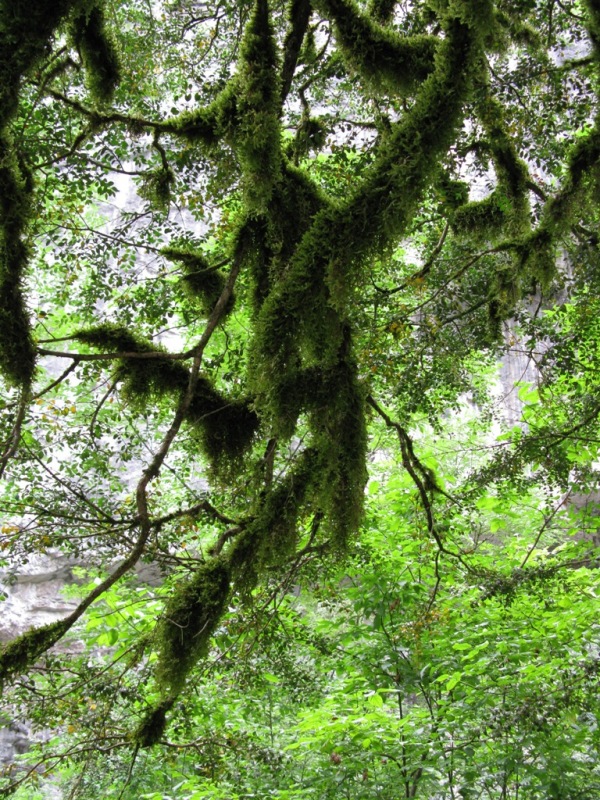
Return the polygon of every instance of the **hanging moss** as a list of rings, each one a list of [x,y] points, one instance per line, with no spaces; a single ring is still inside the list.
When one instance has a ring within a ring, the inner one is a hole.
[[[49,42],[54,32],[71,10],[82,5],[82,0],[0,0],[0,18],[2,22],[0,33],[0,97],[0,117],[3,125],[15,113],[21,77],[30,71],[47,55]]]
[[[171,132],[191,143],[203,144],[208,147],[216,145],[222,137],[227,137],[235,125],[237,111],[236,92],[236,82],[235,76],[208,106],[185,112],[164,122],[161,128],[167,132]]]
[[[466,236],[472,241],[494,241],[500,238],[504,232],[508,207],[508,202],[505,195],[500,191],[495,191],[484,200],[470,202],[463,205],[456,210],[452,217],[452,229],[459,236]]]
[[[18,163],[12,152],[12,142],[9,136],[0,136],[0,368],[7,379],[14,384],[28,386],[32,381],[36,358],[36,351],[31,335],[29,317],[26,307],[23,289],[23,276],[27,266],[29,251],[23,240],[26,232],[30,210],[30,199],[32,188],[29,176]]]
[[[156,679],[165,696],[169,697],[180,692],[191,669],[199,659],[207,654],[211,637],[223,614],[229,594],[230,572],[227,559],[220,557],[211,560],[202,565],[191,578],[185,580],[175,588],[167,604],[157,629],[158,645],[158,661],[156,669]]]
[[[309,22],[312,10],[310,0],[291,0],[289,4],[289,29],[284,42],[283,49],[284,56],[281,71],[281,101],[284,102],[289,93],[298,61],[304,57],[309,59],[303,63],[312,63],[316,55],[314,51],[314,37],[309,27]],[[312,46],[314,53],[309,52]]]
[[[49,42],[55,30],[73,8],[80,4],[75,0],[0,0],[0,17],[2,24],[0,31],[0,369],[11,383],[28,386],[33,378],[36,354],[32,339],[23,288],[23,279],[29,255],[25,241],[30,211],[30,199],[33,188],[31,178],[9,133],[9,126],[17,110],[21,80],[47,56]]]
[[[231,399],[216,390],[207,378],[200,376],[186,418],[189,423],[199,434],[199,440],[203,450],[217,474],[224,472],[228,466],[238,462],[241,457],[251,446],[259,426],[259,419],[247,400],[242,398]],[[115,376],[123,384],[122,391],[132,405],[138,408],[146,408],[150,400],[171,396],[178,398],[187,390],[190,378],[189,370],[180,361],[161,357],[150,359],[123,358],[119,361]],[[159,354],[166,352],[149,341],[132,333],[121,326],[107,323],[103,325],[77,332],[73,338],[108,352],[150,352]]]
[[[258,311],[270,290],[271,282],[271,264],[275,254],[269,245],[269,221],[267,215],[259,215],[245,216],[241,218],[234,236],[232,250],[234,259],[244,264],[246,270],[250,273],[252,280],[252,295],[254,310]],[[272,208],[277,208],[275,202]]]
[[[143,176],[139,192],[140,197],[148,201],[153,208],[160,211],[168,212],[171,200],[171,191],[175,181],[175,177],[171,169],[165,169],[161,167],[154,170],[147,171]]]
[[[297,130],[294,145],[294,151],[296,158],[300,159],[306,156],[312,151],[318,152],[324,147],[328,131],[322,119],[306,117],[302,118],[301,122]]]
[[[166,698],[159,701],[146,715],[138,727],[133,737],[134,742],[143,748],[151,747],[159,743],[167,727],[167,713],[173,706],[175,698]]]
[[[87,86],[91,96],[99,103],[106,103],[111,101],[116,87],[120,78],[120,66],[115,44],[107,29],[104,8],[100,3],[89,8],[85,7],[74,16],[71,26],[71,35],[74,45],[78,51],[84,67]]]
[[[237,99],[237,112],[236,123],[233,129],[233,144],[242,168],[246,210],[252,213],[267,212],[272,196],[273,186],[279,176],[281,168],[280,129],[280,90],[277,53],[269,17],[268,0],[256,0],[255,8],[244,33],[236,79]]]
[[[527,237],[516,251],[520,258],[521,274],[538,281],[543,288],[547,288],[556,274],[556,252],[557,246],[556,239],[550,230],[541,225],[534,233]]]
[[[498,191],[501,197],[507,201],[506,214],[506,231],[509,236],[517,237],[525,235],[531,230],[530,209],[528,196],[530,177],[527,165],[519,155],[512,136],[508,134],[501,104],[489,95],[489,90],[486,86],[484,98],[477,105],[478,113],[488,137],[488,141],[498,180]]]
[[[324,14],[333,20],[337,39],[345,59],[356,71],[376,88],[394,94],[409,94],[434,70],[434,57],[438,44],[436,37],[426,35],[400,36],[362,14],[352,0],[317,0],[316,7]]]
[[[463,181],[452,179],[445,170],[440,176],[437,185],[438,194],[444,205],[451,214],[457,209],[468,202],[469,189],[469,185]]]
[[[538,280],[545,287],[556,273],[556,259],[555,254],[558,240],[576,219],[580,208],[594,191],[594,183],[589,178],[600,165],[600,122],[585,136],[581,137],[572,149],[567,168],[567,175],[560,190],[545,203],[539,225],[536,231],[524,240],[519,250],[522,269],[525,275]]]
[[[258,312],[273,288],[286,273],[290,261],[300,240],[318,211],[328,204],[327,198],[315,183],[302,171],[294,167],[284,160],[280,177],[273,187],[273,196],[268,213],[247,215],[241,218],[233,242],[233,259],[241,259],[252,278],[252,292],[255,311]]]
[[[521,296],[519,275],[514,265],[497,269],[494,278],[492,292],[497,302],[496,314],[504,319],[508,319],[514,312],[515,306]]]
[[[584,5],[586,12],[586,24],[588,35],[592,44],[595,58],[600,66],[600,5],[597,0],[584,0]],[[600,93],[600,80],[597,91]]]
[[[226,475],[230,466],[235,466],[252,445],[261,421],[246,398],[231,399],[216,391],[208,379],[200,377],[188,413],[187,419],[198,432],[202,448],[216,474]]]
[[[189,381],[189,371],[182,363],[168,358],[141,359],[125,358],[118,361],[115,378],[123,383],[122,392],[136,408],[144,407],[150,399],[184,391]],[[158,354],[167,352],[162,348],[158,347],[149,340],[131,333],[127,328],[111,323],[107,323],[77,332],[73,338],[106,352],[116,352],[133,353],[150,352]]]
[[[275,565],[284,565],[295,549],[298,539],[298,524],[303,513],[307,513],[306,502],[319,480],[319,454],[315,448],[309,447],[300,453],[291,469],[260,498],[252,520],[241,536],[237,537],[228,555],[232,576],[236,582],[236,588],[246,591],[251,590],[264,570]]]
[[[542,42],[540,32],[522,20],[519,15],[511,14],[507,14],[501,10],[497,10],[496,17],[500,28],[505,30],[512,41],[519,45],[530,48],[538,48]]]
[[[393,20],[394,10],[396,6],[396,0],[371,0],[369,7],[369,14],[378,22],[383,25],[390,23]]]
[[[10,642],[2,646],[0,650],[0,692],[7,681],[25,672],[34,665],[38,658],[58,641],[69,628],[70,624],[67,619],[58,621],[26,632]]]
[[[477,99],[476,107],[487,136],[486,151],[491,154],[496,174],[498,186],[485,200],[467,203],[456,210],[452,218],[452,226],[455,233],[460,236],[466,235],[473,241],[498,241],[502,236],[518,240],[531,232],[530,204],[528,199],[529,175],[527,165],[520,157],[514,144],[513,138],[507,132],[502,108],[496,100],[489,95],[489,87],[483,85],[480,90],[481,96]]]
[[[166,247],[161,250],[161,254],[173,262],[180,263],[184,268],[183,284],[189,296],[198,303],[202,311],[206,316],[210,315],[226,284],[226,278],[224,274],[210,265],[206,258],[191,245],[183,243],[178,245]],[[224,310],[222,318],[231,312],[235,303],[235,298],[232,292]]]
[[[320,492],[319,496],[320,508],[326,513],[334,544],[339,550],[344,551],[350,537],[356,533],[362,521],[364,498],[364,489],[367,479],[366,461],[367,437],[364,391],[358,380],[356,363],[349,353],[345,353],[335,368],[331,370],[323,386],[323,392],[329,399],[324,406],[315,407],[310,416],[310,425],[314,433],[314,445],[322,455]],[[350,333],[346,327],[343,348],[350,349]]]
[[[193,142],[198,142],[211,146],[222,138],[232,146],[239,160],[242,172],[246,212],[259,214],[267,210],[271,199],[273,185],[280,173],[281,162],[280,139],[280,91],[277,52],[269,17],[268,0],[256,0],[253,12],[245,29],[241,45],[237,71],[225,88],[208,107],[184,113],[162,124],[161,129],[172,132]]]

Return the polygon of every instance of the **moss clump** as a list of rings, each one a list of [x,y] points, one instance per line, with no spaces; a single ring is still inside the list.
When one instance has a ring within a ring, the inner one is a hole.
[[[514,143],[514,139],[507,132],[501,104],[489,95],[487,86],[484,97],[477,105],[478,113],[488,136],[488,142],[498,180],[498,202],[505,202],[506,230],[507,234],[516,237],[525,235],[531,230],[530,210],[528,198],[529,172],[526,164],[520,157]]]
[[[213,147],[223,138],[230,133],[235,123],[237,104],[236,99],[235,78],[232,78],[226,86],[208,106],[185,112],[164,122],[162,127],[165,132],[172,132],[194,144],[201,144],[207,147]]]
[[[319,470],[319,454],[315,448],[310,447],[303,451],[296,460],[292,469],[260,498],[252,520],[241,536],[237,537],[228,555],[233,577],[236,581],[236,587],[249,591],[253,588],[261,572],[270,567],[283,564],[293,553],[297,543],[299,519],[306,510],[306,503],[321,478]]]
[[[466,236],[475,241],[496,241],[503,237],[510,237],[516,240],[528,235],[531,229],[530,207],[528,198],[529,186],[529,174],[527,166],[518,153],[511,136],[507,133],[501,106],[489,93],[489,87],[485,85],[480,88],[480,96],[476,103],[476,109],[488,137],[483,145],[492,158],[498,183],[497,188],[484,200],[467,203],[456,209],[452,219],[452,226],[455,233],[460,236]]]
[[[109,352],[136,353],[154,353],[160,357],[149,359],[123,358],[118,361],[115,378],[123,384],[122,392],[135,407],[143,407],[151,399],[184,391],[189,381],[189,371],[182,363],[166,357],[161,359],[159,354],[167,352],[162,348],[158,347],[148,340],[132,333],[122,326],[108,323],[79,331],[72,337],[94,347]]]
[[[567,175],[559,192],[549,199],[544,206],[540,223],[536,231],[524,239],[519,249],[521,267],[524,274],[540,281],[546,287],[556,272],[556,260],[555,256],[557,241],[576,219],[581,205],[589,200],[595,190],[594,181],[589,179],[590,175],[598,174],[600,163],[600,122],[574,145],[568,163]]]
[[[296,159],[300,159],[306,156],[312,151],[318,152],[324,147],[328,131],[323,119],[304,116],[297,130],[293,148]]]
[[[85,70],[87,87],[93,99],[100,103],[110,102],[120,78],[120,68],[119,59],[113,39],[107,30],[104,9],[100,3],[89,8],[84,7],[74,16],[71,26],[71,36],[75,47],[78,51]]]
[[[378,22],[383,25],[389,23],[393,20],[394,10],[396,6],[396,0],[371,0],[369,7],[369,14]]]
[[[542,225],[532,234],[524,240],[516,250],[519,257],[521,272],[524,275],[539,281],[542,287],[547,287],[556,273],[556,239],[552,232]]]
[[[586,25],[589,38],[592,43],[595,59],[600,65],[600,7],[597,0],[585,0],[584,4],[586,12]]]
[[[446,208],[452,213],[461,206],[468,202],[469,188],[468,184],[459,180],[452,179],[448,173],[444,171],[440,176],[437,186],[438,195]]]
[[[533,28],[522,20],[518,15],[510,14],[497,10],[496,17],[500,29],[505,30],[512,41],[519,45],[531,48],[535,48],[539,47],[542,41],[539,31]]]
[[[508,202],[505,195],[499,191],[495,191],[483,200],[466,203],[455,210],[452,220],[452,229],[459,236],[466,236],[471,240],[477,241],[496,240],[502,236],[505,226],[508,207]]]
[[[115,376],[123,385],[122,391],[134,407],[145,408],[151,399],[172,396],[179,398],[187,390],[191,373],[181,362],[159,355],[166,352],[149,341],[132,333],[121,326],[109,323],[79,332],[72,337],[109,352],[136,353],[148,352],[158,354],[157,358],[147,359],[125,358],[119,360]],[[190,425],[198,431],[202,448],[216,473],[223,473],[228,465],[239,460],[251,445],[259,425],[259,419],[247,400],[242,398],[231,399],[216,390],[207,378],[200,376],[186,418]]]
[[[356,363],[349,354],[345,355],[331,371],[323,386],[323,394],[329,398],[328,404],[312,409],[310,419],[314,443],[321,455],[319,505],[327,517],[333,543],[340,551],[344,550],[350,537],[357,532],[362,520],[364,497],[364,489],[367,479],[366,461],[367,438],[364,391],[358,380]],[[350,335],[347,329],[344,334],[344,347],[350,348]]]
[[[319,10],[333,20],[337,39],[345,59],[356,71],[376,88],[394,94],[406,94],[411,92],[434,70],[434,56],[439,43],[436,37],[425,35],[402,37],[362,14],[352,0],[318,0],[315,4]],[[380,4],[382,12],[387,10]]]
[[[268,0],[256,0],[253,12],[244,31],[237,71],[224,89],[208,107],[185,113],[163,123],[162,130],[173,132],[191,141],[214,146],[221,138],[233,147],[241,167],[246,211],[252,214],[266,213],[271,199],[273,185],[280,173],[281,163],[280,138],[280,90],[277,51],[270,22]]]
[[[158,663],[156,671],[157,681],[167,699],[180,692],[190,670],[200,658],[207,654],[211,637],[219,622],[225,609],[229,594],[230,580],[230,570],[226,559],[220,557],[204,563],[191,578],[185,580],[175,588],[167,604],[158,626]]]
[[[240,51],[240,58],[236,82],[237,100],[236,123],[232,130],[233,137],[232,141],[242,169],[246,210],[256,214],[267,211],[272,198],[273,186],[279,176],[281,168],[280,129],[280,88],[277,52],[269,16],[268,0],[257,0],[253,13],[246,28]]]
[[[0,650],[0,690],[7,681],[27,670],[36,662],[38,658],[58,641],[70,627],[68,619],[59,621],[28,631],[5,645]]]
[[[183,244],[163,248],[160,253],[170,260],[182,265],[184,271],[183,284],[188,295],[198,303],[202,311],[206,316],[210,315],[226,284],[226,277],[222,272],[211,266],[205,257],[190,245]],[[234,307],[235,299],[232,293],[224,310],[224,315],[229,314]]]
[[[215,472],[225,475],[229,466],[236,463],[251,446],[260,423],[259,419],[247,400],[242,398],[232,399],[225,396],[216,390],[208,379],[200,377],[188,413],[188,421],[198,431],[202,448]]]
[[[171,169],[160,168],[146,172],[143,177],[139,192],[140,197],[147,200],[152,207],[160,211],[168,211],[171,199],[171,193],[172,187],[175,181],[175,177]]]
[[[14,384],[28,386],[33,378],[36,356],[23,290],[23,276],[27,266],[29,250],[23,239],[26,233],[30,211],[31,181],[25,169],[20,165],[12,152],[12,142],[10,137],[0,135],[0,367],[8,380]]]
[[[166,714],[172,707],[174,703],[174,698],[168,698],[160,701],[148,712],[138,727],[133,737],[135,742],[141,747],[146,748],[151,747],[159,743],[167,727],[167,719]]]
[[[23,278],[29,254],[25,241],[30,211],[30,199],[33,188],[32,180],[9,133],[9,126],[17,110],[22,78],[40,63],[47,54],[50,40],[55,30],[71,11],[81,4],[76,0],[0,0],[0,18],[2,22],[0,33],[0,368],[11,383],[29,386],[33,378],[36,354],[31,334],[23,287]]]
[[[262,498],[253,520],[234,546],[230,556],[236,577],[239,573],[242,581],[254,581],[261,570],[274,565],[284,565],[296,548],[299,521],[308,514],[319,514],[325,518],[333,546],[343,552],[350,537],[357,531],[362,519],[365,485],[367,478],[365,462],[367,443],[364,392],[357,379],[356,364],[348,355],[330,370],[322,371],[316,368],[303,371],[287,388],[292,418],[299,410],[306,411],[310,433],[310,445],[301,454],[288,474]],[[349,346],[349,333],[344,338]]]
[[[297,369],[297,357],[300,352],[309,353],[315,360],[335,363],[343,337],[340,317],[352,301],[352,290],[373,250],[379,252],[403,233],[410,221],[420,197],[437,172],[436,162],[451,144],[462,117],[463,104],[469,95],[473,73],[478,65],[480,42],[472,30],[451,19],[447,26],[447,38],[440,43],[434,72],[423,85],[414,104],[381,145],[377,159],[362,183],[347,201],[336,206],[328,204],[320,209],[292,255],[284,273],[264,302],[257,320],[252,369],[259,384],[261,375],[285,375]]]

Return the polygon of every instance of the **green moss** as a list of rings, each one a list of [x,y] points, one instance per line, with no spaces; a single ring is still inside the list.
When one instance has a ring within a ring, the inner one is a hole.
[[[25,241],[30,211],[30,198],[33,188],[31,179],[8,132],[9,125],[17,110],[21,80],[47,56],[49,43],[55,30],[78,3],[70,0],[0,0],[0,17],[2,24],[0,31],[0,369],[11,383],[27,386],[32,382],[35,367],[36,353],[31,334],[23,287],[23,281],[29,254]]]
[[[448,211],[452,213],[458,208],[468,202],[469,189],[469,185],[462,181],[452,179],[448,173],[444,171],[440,176],[437,186],[438,194]]]
[[[600,64],[600,5],[597,0],[585,0],[584,5],[586,12],[586,25],[589,37],[592,43],[596,61]],[[597,91],[600,92],[600,86]]]
[[[513,237],[528,235],[531,229],[530,209],[528,195],[530,178],[527,166],[519,155],[514,142],[514,137],[507,132],[502,105],[489,95],[489,89],[485,86],[483,99],[479,100],[476,105],[479,116],[488,137],[488,144],[492,157],[498,181],[496,193],[499,202],[503,203],[506,234]]]
[[[233,147],[241,167],[246,211],[251,214],[259,214],[267,210],[271,199],[273,185],[280,173],[281,162],[280,139],[280,91],[277,52],[269,17],[268,0],[256,0],[255,6],[244,32],[237,71],[224,89],[208,107],[184,113],[162,124],[162,130],[172,132],[193,142],[199,142],[209,146],[215,144],[222,138]]]
[[[16,111],[21,78],[36,66],[47,56],[49,42],[54,32],[72,9],[81,5],[81,0],[0,0],[0,17],[2,24],[0,31],[0,130],[4,129],[5,124]]]
[[[473,241],[497,240],[503,233],[506,221],[508,202],[505,195],[498,191],[494,191],[491,195],[483,200],[470,202],[463,205],[456,210],[452,218],[452,229],[459,236],[466,236]]]
[[[393,20],[394,10],[396,6],[396,0],[371,0],[369,7],[369,14],[378,22],[383,25],[387,24]]]
[[[556,253],[557,245],[556,238],[549,229],[542,224],[535,232],[525,239],[517,250],[520,259],[521,275],[538,280],[543,288],[548,287],[556,272]]]
[[[346,61],[376,88],[395,94],[411,93],[434,69],[434,56],[439,42],[434,36],[422,35],[403,37],[363,15],[352,0],[318,0],[315,4],[320,11],[333,20],[337,39]],[[387,3],[388,11],[393,9],[393,4]],[[384,10],[384,4],[380,3],[380,10]]]
[[[133,737],[134,740],[139,746],[144,748],[151,747],[159,743],[167,727],[167,719],[166,714],[172,707],[174,703],[174,698],[167,698],[160,701],[148,712],[138,727]]]
[[[244,33],[236,79],[237,103],[235,126],[232,130],[234,147],[242,168],[246,210],[252,213],[267,212],[272,196],[273,186],[279,177],[281,168],[280,131],[280,90],[277,51],[269,17],[268,0],[256,0],[255,8]]]
[[[228,563],[225,558],[216,558],[202,565],[191,578],[185,580],[175,588],[166,606],[157,630],[158,644],[158,661],[156,671],[156,679],[166,699],[180,692],[191,669],[208,651],[210,639],[224,612],[229,594],[230,574]]]
[[[154,170],[147,171],[143,176],[141,185],[139,189],[139,195],[150,203],[152,207],[160,211],[168,211],[171,199],[171,190],[176,178],[171,170],[160,167]]]
[[[297,130],[294,145],[294,151],[296,158],[300,159],[306,156],[312,151],[318,152],[324,147],[328,131],[324,121],[318,118],[311,118],[307,116],[302,118],[301,122]]]
[[[514,14],[507,14],[502,11],[496,11],[496,18],[500,28],[505,30],[512,41],[519,45],[530,48],[538,48],[542,43],[540,32],[532,27]]]
[[[184,272],[183,284],[189,296],[197,302],[205,315],[209,316],[222,293],[226,283],[226,278],[224,274],[210,265],[206,258],[192,246],[182,243],[181,245],[171,246],[162,249],[161,254],[170,260],[182,264]],[[235,298],[232,292],[223,314],[228,315],[235,305]]]
[[[106,103],[111,101],[116,87],[120,78],[120,68],[118,56],[114,42],[106,27],[106,23],[103,5],[98,4],[88,8],[84,8],[74,16],[71,26],[71,34],[74,45],[78,51],[84,67],[88,89],[92,97],[99,103]]]
[[[364,391],[358,380],[356,364],[350,355],[345,355],[330,373],[323,386],[323,393],[330,398],[326,405],[315,407],[311,413],[310,420],[314,444],[322,455],[319,501],[321,510],[326,514],[334,545],[341,551],[345,549],[349,538],[357,532],[362,521],[365,485],[367,480],[366,460],[367,438]],[[350,347],[350,335],[347,329],[344,334],[344,347]]]
[[[216,474],[224,473],[228,466],[238,462],[241,457],[251,446],[259,426],[259,419],[247,400],[242,398],[231,399],[216,390],[207,378],[200,376],[186,418],[188,422],[198,433],[201,446]],[[115,376],[123,385],[122,391],[134,407],[145,408],[151,399],[172,396],[178,399],[189,385],[190,372],[180,361],[161,357],[152,359],[124,358],[119,361]],[[150,352],[158,354],[167,352],[119,325],[105,324],[75,333],[74,338],[108,352]]]
[[[32,382],[36,358],[36,352],[30,329],[30,323],[24,296],[23,279],[29,256],[29,250],[24,241],[27,229],[30,210],[31,183],[29,173],[18,163],[10,137],[0,135],[0,368],[7,379],[14,384],[27,386]]]
[[[61,620],[26,632],[7,644],[3,645],[0,651],[0,689],[13,678],[25,672],[34,665],[38,658],[58,641],[70,627],[68,620]]]
[[[328,204],[328,200],[316,184],[302,171],[294,167],[284,160],[280,177],[273,186],[273,194],[268,213],[259,215],[253,214],[242,217],[234,238],[233,257],[242,261],[252,277],[252,289],[255,311],[258,312],[269,295],[286,273],[298,243],[306,232],[318,211]]]
[[[492,289],[493,294],[497,301],[498,307],[497,314],[501,315],[504,319],[508,319],[514,312],[515,305],[521,296],[520,281],[518,272],[514,265],[513,266],[497,269],[494,282]]]
[[[252,277],[252,295],[255,312],[259,310],[270,290],[271,284],[271,265],[275,254],[269,244],[270,237],[269,232],[270,226],[268,217],[264,215],[252,215],[241,218],[234,236],[232,248],[234,260],[242,262]],[[278,207],[273,203],[273,209]]]
[[[122,392],[136,408],[143,408],[150,399],[184,391],[189,381],[189,370],[181,363],[172,359],[159,357],[152,359],[123,358],[119,360],[115,374],[115,378],[123,383]],[[167,353],[164,349],[156,346],[152,342],[134,334],[122,326],[108,323],[77,332],[72,338],[86,343],[105,352],[142,353],[140,352]]]
[[[198,432],[202,448],[216,475],[226,475],[230,467],[236,465],[247,450],[251,447],[260,424],[259,418],[245,398],[231,399],[216,391],[208,379],[200,377],[198,381],[196,391],[188,413],[188,421]]]
[[[305,505],[320,476],[318,467],[319,455],[315,448],[306,448],[296,459],[292,469],[260,498],[252,521],[241,536],[237,537],[227,557],[238,589],[250,591],[264,570],[275,565],[284,565],[295,549],[298,539],[298,524],[302,514],[307,511]]]
[[[176,117],[166,121],[163,125],[164,130],[172,132],[192,143],[198,143],[210,147],[218,143],[221,138],[227,136],[235,124],[237,104],[236,100],[235,77],[217,96],[214,101],[206,107],[184,112]]]
[[[581,205],[588,201],[595,190],[595,183],[590,178],[600,165],[600,122],[589,133],[578,140],[572,149],[567,167],[567,175],[560,190],[545,203],[539,226],[533,234],[525,238],[519,251],[522,271],[524,275],[539,280],[542,286],[547,286],[556,272],[556,260],[555,255],[558,240],[576,219]]]

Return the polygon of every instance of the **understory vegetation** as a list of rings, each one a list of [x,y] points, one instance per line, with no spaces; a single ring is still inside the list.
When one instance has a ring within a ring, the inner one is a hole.
[[[7,617],[17,575],[60,556],[70,564],[76,579],[63,590],[72,610],[63,618],[29,628],[0,647],[1,720],[27,725],[31,747],[0,774],[0,795],[26,800],[201,800],[288,799],[567,800],[600,798],[600,673],[598,464],[600,397],[600,115],[600,6],[597,0],[432,0],[426,1],[284,0],[0,0],[0,560]]]

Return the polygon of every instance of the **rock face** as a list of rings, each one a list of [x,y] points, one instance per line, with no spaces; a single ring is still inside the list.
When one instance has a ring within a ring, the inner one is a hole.
[[[0,643],[12,639],[30,628],[53,622],[65,616],[74,609],[75,604],[61,594],[62,589],[74,582],[72,569],[77,563],[57,552],[44,555],[32,555],[27,565],[21,568],[19,573],[15,574],[8,570],[0,570],[0,588],[5,598],[0,608]]]
[[[501,403],[503,417],[510,426],[515,426],[520,422],[523,405],[518,396],[519,386],[524,383],[537,385],[540,376],[534,355],[528,352],[524,341],[520,339],[515,323],[509,322],[505,330],[505,341],[509,349],[507,354],[500,363],[499,380],[502,392]]]
[[[61,594],[64,587],[74,583],[72,568],[76,565],[74,561],[57,552],[44,555],[31,556],[27,565],[21,567],[18,575],[6,569],[0,571],[0,591],[4,599],[0,605],[0,642],[11,640],[28,629],[53,622],[69,614],[76,605]],[[26,722],[17,718],[10,719],[0,719],[0,765],[12,764],[17,756],[28,751],[30,744],[30,735]]]

